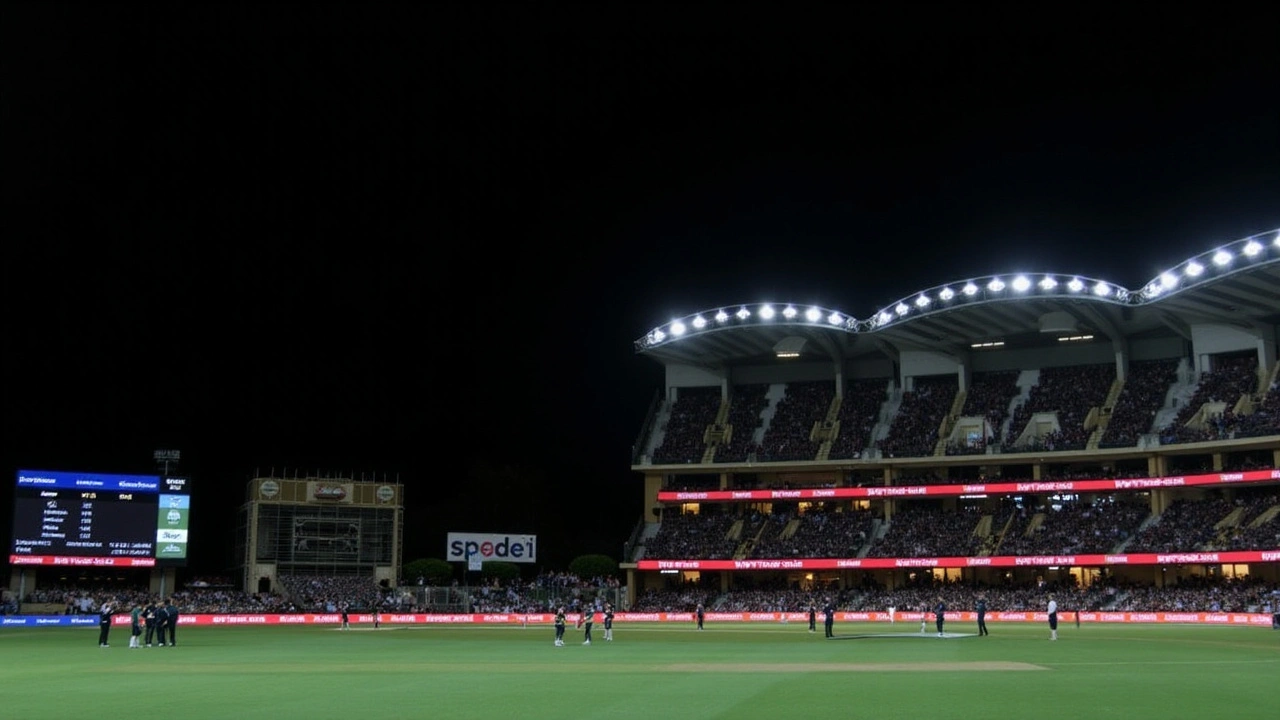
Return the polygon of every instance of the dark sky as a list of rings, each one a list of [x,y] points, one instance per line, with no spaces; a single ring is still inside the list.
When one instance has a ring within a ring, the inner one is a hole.
[[[3,181],[3,458],[11,478],[16,468],[148,472],[152,449],[179,448],[196,487],[194,532],[221,533],[255,471],[292,469],[399,477],[414,521],[405,557],[443,556],[444,532],[538,532],[548,565],[591,551],[615,555],[643,509],[640,478],[629,471],[629,450],[662,375],[631,343],[670,317],[729,303],[769,300],[819,303],[865,318],[886,303],[942,281],[1007,270],[1076,272],[1138,287],[1167,266],[1219,243],[1280,226],[1280,57],[1271,24],[1231,9],[1202,14],[1122,16],[1104,6],[1037,6],[1037,14],[942,13],[927,6],[800,15],[733,4],[662,14],[640,9],[559,14],[522,5],[298,7],[175,8],[34,3],[0,9],[0,177]],[[195,539],[192,564],[219,570],[224,551]],[[0,528],[8,536],[10,482],[4,483]]]

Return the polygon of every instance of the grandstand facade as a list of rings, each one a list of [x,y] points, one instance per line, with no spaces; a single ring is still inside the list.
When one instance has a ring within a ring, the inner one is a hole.
[[[248,482],[246,503],[238,511],[237,552],[245,589],[278,593],[287,577],[335,577],[368,578],[371,586],[396,587],[402,560],[404,510],[402,485],[397,482],[355,481],[349,478],[292,478],[258,477]]]
[[[1118,580],[1161,587],[1191,578],[1248,577],[1280,583],[1280,402],[1276,337],[1280,324],[1280,232],[1272,231],[1224,245],[1180,263],[1135,291],[1100,279],[1064,274],[1014,274],[966,279],[909,295],[864,319],[826,308],[771,303],[725,306],[674,320],[636,340],[636,351],[665,368],[665,382],[634,447],[632,469],[644,477],[644,512],[626,547],[624,561],[632,594],[697,585],[725,591],[756,587],[901,587],[925,576],[992,586],[1051,582],[1081,587]]]

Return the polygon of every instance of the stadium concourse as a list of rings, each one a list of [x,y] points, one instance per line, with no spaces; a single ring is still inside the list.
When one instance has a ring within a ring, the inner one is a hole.
[[[633,447],[632,470],[644,476],[643,512],[626,545],[624,567],[635,608],[706,605],[711,610],[799,610],[832,599],[842,611],[918,611],[942,596],[953,610],[971,611],[980,595],[994,611],[1044,610],[1051,591],[1064,609],[1275,612],[1280,599],[1280,396],[1277,386],[1277,328],[1280,324],[1280,231],[1270,231],[1212,248],[1176,264],[1135,290],[1105,279],[1058,273],[1004,274],[962,279],[914,292],[862,318],[840,310],[777,301],[726,305],[670,320],[635,341],[635,351],[664,367],[664,379]]]

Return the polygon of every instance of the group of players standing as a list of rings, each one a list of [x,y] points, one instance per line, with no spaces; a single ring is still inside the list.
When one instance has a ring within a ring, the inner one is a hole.
[[[975,607],[979,637],[989,635],[986,623],[987,607],[985,596],[980,594],[977,599]],[[1058,606],[1054,594],[1048,595],[1047,618],[1051,633],[1050,639],[1056,641],[1058,625]],[[944,629],[946,605],[942,597],[938,597],[936,606],[933,610],[938,637],[944,637]],[[921,617],[921,634],[926,631],[929,606],[925,604],[920,607]],[[890,607],[890,622],[893,622],[894,609]],[[1076,623],[1079,628],[1079,612],[1076,612]]]
[[[828,597],[824,602],[822,609],[824,620],[825,637],[830,638],[834,637],[833,630],[836,607],[833,601]],[[818,611],[816,605],[811,603],[807,610],[809,632],[816,632],[816,616]],[[701,629],[701,623],[699,629]]]
[[[598,609],[592,605],[588,605],[584,610],[577,623],[577,627],[584,630],[584,640],[583,645],[591,645],[592,637],[592,631]],[[564,646],[564,634],[566,630],[566,610],[562,605],[557,611],[554,619],[555,637],[554,645],[559,648]],[[612,604],[605,602],[601,613],[603,617],[604,633],[604,640],[609,641],[613,640],[612,630],[615,612]]]
[[[151,647],[154,640],[160,647],[176,645],[176,627],[178,623],[179,611],[173,599],[162,600],[158,599],[149,600],[146,605],[134,603],[130,611],[131,625],[129,648]],[[118,607],[113,601],[106,601],[99,610],[99,646],[104,648],[109,647],[108,639],[113,615],[118,612]]]

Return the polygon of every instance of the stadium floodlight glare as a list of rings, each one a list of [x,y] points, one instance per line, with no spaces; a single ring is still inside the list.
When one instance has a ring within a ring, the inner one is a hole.
[[[1158,302],[1171,293],[1198,287],[1259,266],[1280,267],[1280,229],[1274,229],[1220,245],[1173,265],[1135,290],[1128,290],[1125,286],[1083,275],[1016,273],[1006,276],[984,275],[922,290],[906,295],[876,311],[866,320],[838,311],[811,304],[744,303],[735,308],[731,305],[687,315],[653,328],[633,344],[641,351],[716,329],[766,324],[777,325],[797,324],[816,325],[850,333],[858,333],[885,329],[901,320],[905,322],[970,303],[1007,302],[1029,292],[1042,292],[1046,295],[1073,294],[1071,301],[1103,302],[1112,305],[1135,306]]]

